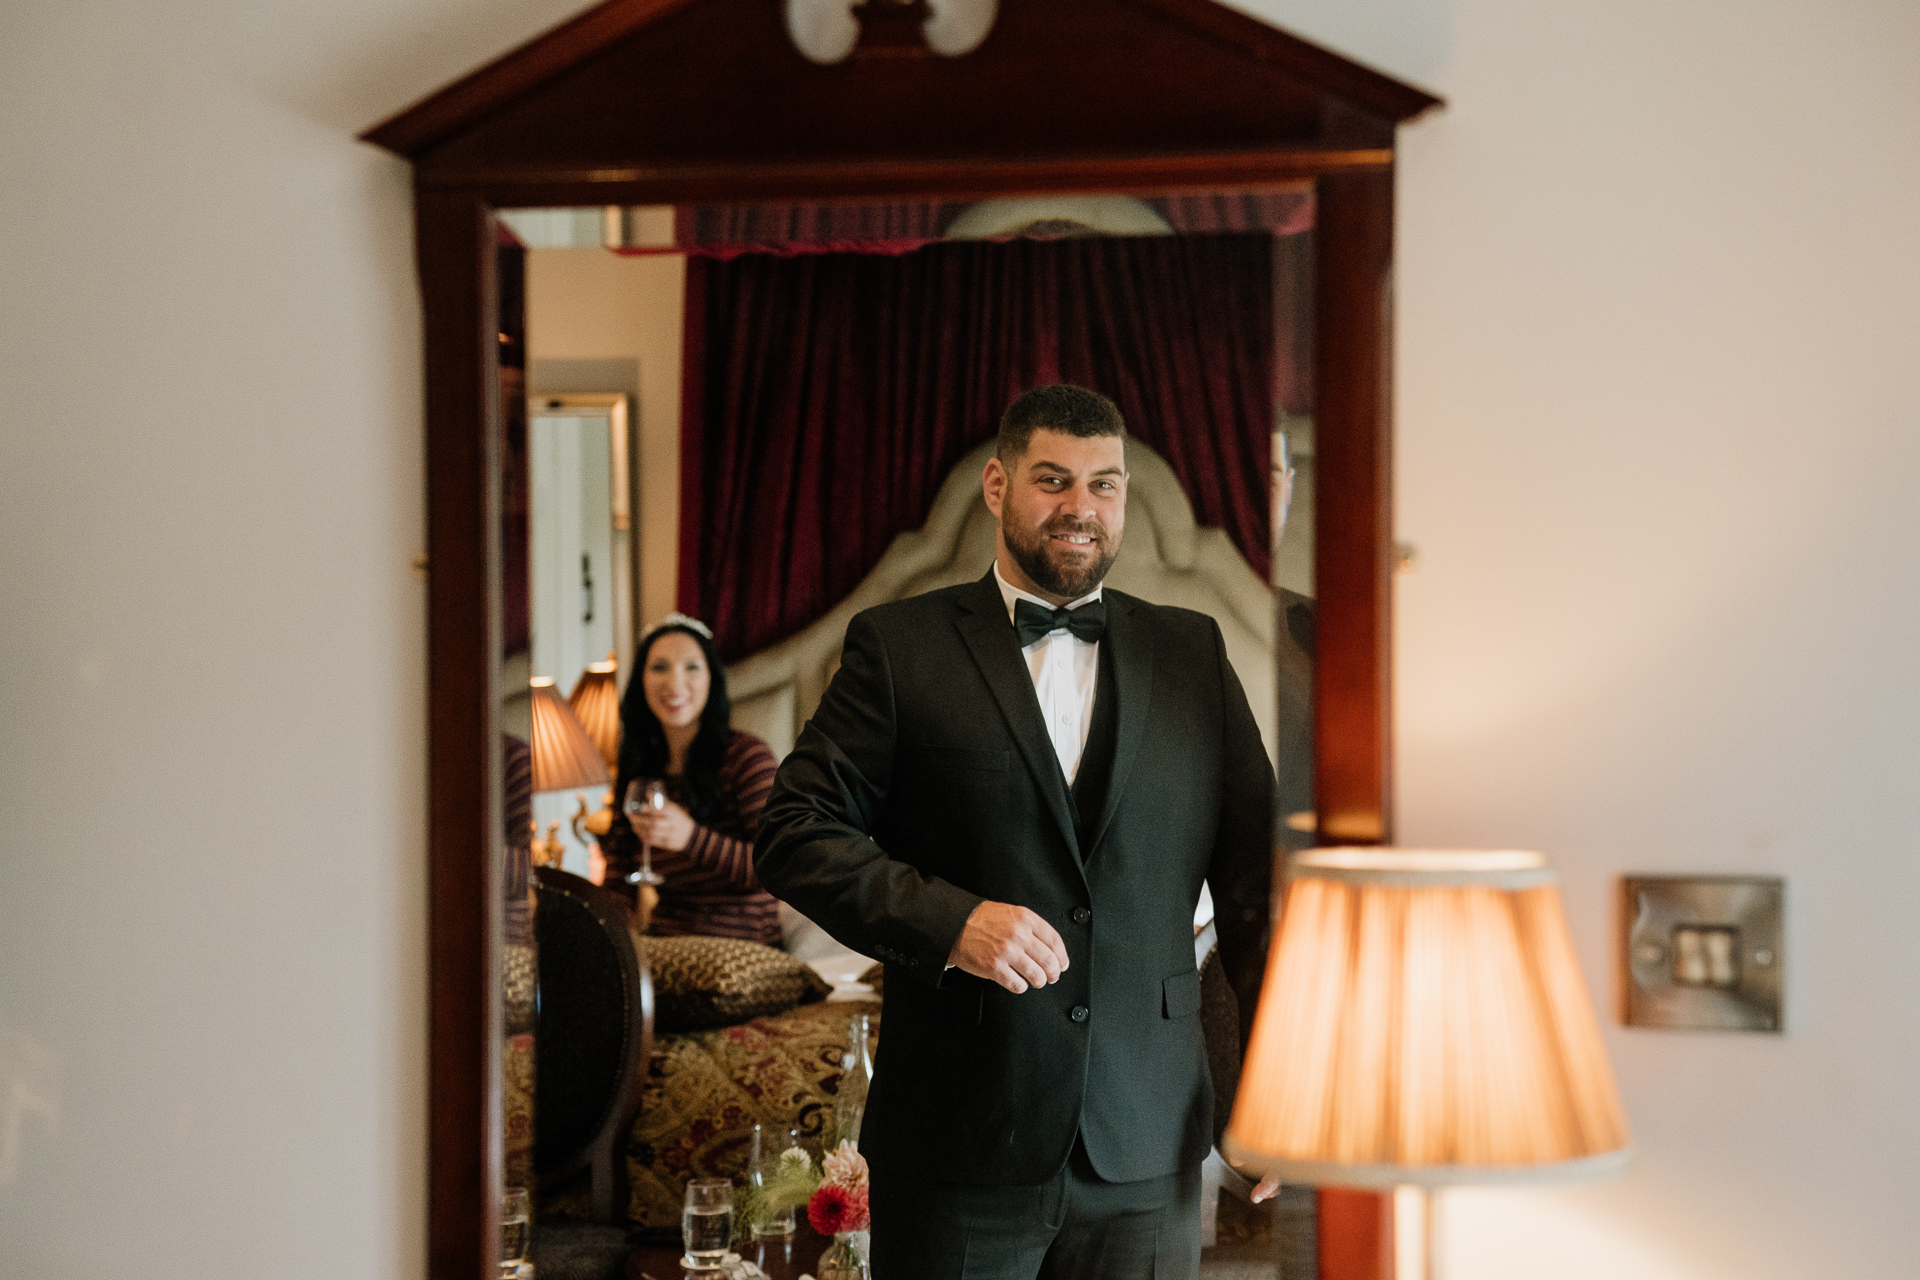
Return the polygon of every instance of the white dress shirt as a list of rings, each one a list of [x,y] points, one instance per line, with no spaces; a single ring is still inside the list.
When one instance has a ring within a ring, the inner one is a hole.
[[[1067,784],[1073,784],[1091,727],[1098,672],[1098,643],[1079,640],[1062,626],[1022,649],[1042,715]],[[1052,611],[1056,605],[1008,584],[995,563],[994,574],[1011,621],[1017,601],[1025,599]],[[1070,610],[1102,598],[1098,586],[1094,591],[1067,604]]]

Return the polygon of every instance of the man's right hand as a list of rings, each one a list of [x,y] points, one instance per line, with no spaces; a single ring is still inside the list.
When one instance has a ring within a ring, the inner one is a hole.
[[[1070,962],[1062,938],[1046,920],[1028,908],[986,900],[972,910],[948,959],[950,964],[976,976],[988,979],[1016,994],[1057,981]]]

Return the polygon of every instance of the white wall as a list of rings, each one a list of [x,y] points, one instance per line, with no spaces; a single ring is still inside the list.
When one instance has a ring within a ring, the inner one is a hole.
[[[1558,857],[1587,964],[1607,998],[1611,881],[1626,869],[1784,872],[1791,880],[1791,1033],[1777,1038],[1610,1033],[1643,1158],[1621,1181],[1554,1193],[1461,1193],[1453,1203],[1455,1273],[1497,1276],[1880,1277],[1910,1273],[1920,1034],[1899,980],[1917,967],[1915,839],[1907,833],[1920,707],[1909,656],[1920,605],[1905,487],[1920,470],[1920,259],[1911,211],[1920,205],[1920,12],[1906,0],[1544,4],[1519,0],[1268,0],[1259,11],[1446,93],[1451,108],[1405,136],[1400,323],[1401,527],[1423,556],[1401,587],[1401,830],[1406,839],[1540,844]],[[424,1100],[421,593],[407,566],[420,541],[417,332],[402,168],[350,140],[358,129],[563,16],[571,0],[76,0],[0,10],[0,651],[11,664],[0,690],[0,1107],[22,1102],[17,1149],[0,1124],[0,1254],[9,1277],[408,1277],[420,1274]]]
[[[1919,1254],[1920,1019],[1903,979],[1920,968],[1920,839],[1911,816],[1920,786],[1920,571],[1915,568],[1920,418],[1920,8],[1905,0],[1823,4],[1794,0],[1275,3],[1257,6],[1443,93],[1450,107],[1404,133],[1398,285],[1399,534],[1420,547],[1419,569],[1398,586],[1399,836],[1407,843],[1535,845],[1556,857],[1592,987],[1606,1010],[1615,1000],[1612,896],[1621,872],[1779,873],[1788,879],[1789,1032],[1782,1037],[1611,1029],[1608,1038],[1640,1149],[1638,1164],[1619,1181],[1556,1191],[1454,1193],[1448,1254],[1454,1276],[1724,1280],[1913,1276]]]
[[[0,637],[7,670],[0,682],[0,1274],[10,1279],[415,1277],[423,1273],[425,997],[423,607],[410,560],[423,544],[418,335],[405,170],[352,133],[560,15],[567,5],[285,0],[26,0],[0,5]]]

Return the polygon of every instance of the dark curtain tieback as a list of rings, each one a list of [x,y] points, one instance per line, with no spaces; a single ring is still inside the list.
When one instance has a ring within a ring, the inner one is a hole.
[[[1014,623],[1020,647],[1024,648],[1056,630],[1066,629],[1076,638],[1089,643],[1097,643],[1103,635],[1106,623],[1105,600],[1096,600],[1076,608],[1063,607],[1051,609],[1027,600],[1020,600],[1015,603]]]

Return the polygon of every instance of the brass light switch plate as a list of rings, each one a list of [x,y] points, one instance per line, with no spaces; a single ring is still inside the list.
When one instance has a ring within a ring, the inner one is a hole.
[[[1784,883],[1780,878],[1736,876],[1672,877],[1635,876],[1623,878],[1623,951],[1625,1020],[1628,1025],[1681,1029],[1780,1031],[1784,960],[1782,932]]]

